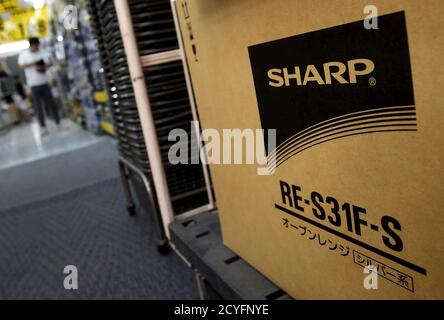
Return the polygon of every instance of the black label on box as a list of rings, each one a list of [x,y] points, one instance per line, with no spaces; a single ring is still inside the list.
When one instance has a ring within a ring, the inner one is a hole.
[[[290,158],[307,149],[332,140],[364,134],[379,132],[416,131],[416,114],[405,15],[404,11],[378,17],[378,29],[365,29],[364,20],[248,47],[249,51],[261,121],[263,129],[277,129],[276,150],[269,150],[269,158],[276,156],[273,161],[278,166]]]

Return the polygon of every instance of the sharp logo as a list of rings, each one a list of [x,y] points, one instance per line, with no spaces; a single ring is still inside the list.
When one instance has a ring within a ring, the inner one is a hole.
[[[358,77],[369,75],[375,70],[375,63],[369,59],[361,58],[347,61],[346,63],[335,61],[324,63],[321,68],[311,64],[303,68],[296,66],[292,69],[286,68],[273,68],[268,70],[267,75],[269,80],[268,85],[272,87],[288,87],[293,85],[298,86],[305,86],[309,84],[330,85],[335,83],[342,84],[356,84],[358,81]]]
[[[276,144],[271,151],[265,141],[269,165],[272,171],[302,153],[339,139],[353,139],[359,142],[363,136],[370,134],[410,134],[417,130],[416,112],[405,12],[397,12],[378,17],[378,29],[367,30],[363,27],[363,20],[254,45],[248,48],[261,123],[264,130],[276,129]]]

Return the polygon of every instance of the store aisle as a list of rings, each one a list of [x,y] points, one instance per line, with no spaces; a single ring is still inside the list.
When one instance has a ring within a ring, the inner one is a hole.
[[[3,210],[43,200],[103,181],[118,177],[117,163],[117,154],[115,142],[108,138],[104,138],[101,140],[94,140],[89,142],[89,146],[72,151],[59,154],[28,163],[0,170],[0,179],[2,188],[0,194],[0,210]]]
[[[52,121],[48,122],[48,127],[50,134],[46,137],[42,138],[40,135],[39,126],[36,121],[18,126],[8,132],[0,134],[0,170],[21,164],[33,161],[90,145],[102,140],[103,138],[98,137],[80,128],[79,126],[68,119],[63,119],[62,124],[63,130],[58,130]]]
[[[117,155],[115,143],[106,137],[85,147],[6,169],[0,170],[0,299],[194,299],[198,298],[192,273],[176,255],[160,256],[154,243],[154,230],[147,215],[141,212],[135,217],[131,217],[126,213],[124,197],[117,170]],[[66,265],[75,265],[79,272],[79,291],[66,291],[63,286],[64,275],[63,270]]]

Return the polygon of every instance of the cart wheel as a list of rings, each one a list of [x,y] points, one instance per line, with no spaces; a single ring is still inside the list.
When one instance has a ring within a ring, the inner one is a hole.
[[[159,240],[161,241],[158,241],[157,249],[158,251],[161,255],[165,255],[169,253],[171,250],[171,249],[167,241],[163,240]]]
[[[135,205],[127,205],[127,211],[130,216],[135,216],[136,212],[135,207]]]

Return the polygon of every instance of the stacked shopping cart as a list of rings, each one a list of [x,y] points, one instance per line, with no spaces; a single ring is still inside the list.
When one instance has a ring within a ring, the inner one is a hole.
[[[133,214],[134,208],[128,181],[130,181],[141,205],[148,211],[153,213],[159,227],[159,245],[161,249],[167,243],[168,233],[167,225],[173,220],[214,208],[210,179],[206,166],[200,164],[191,164],[192,152],[198,152],[199,144],[195,140],[197,135],[191,136],[192,121],[197,120],[190,88],[187,84],[187,76],[169,0],[119,0],[117,9],[111,0],[91,1],[87,4],[92,16],[94,30],[98,40],[113,110],[114,123],[121,157],[121,171],[124,185],[128,198],[128,210]],[[121,22],[122,11],[118,16],[117,10],[122,10],[122,5],[132,23],[131,29],[137,44],[140,66],[143,70],[146,92],[135,91],[133,78],[128,63],[128,47],[126,50],[119,25],[128,21]],[[168,158],[169,149],[178,141],[169,141],[168,136],[173,129],[178,129],[187,134],[188,139],[183,139],[189,158],[188,164],[172,165]],[[146,106],[137,105],[137,94],[147,95],[149,102],[149,117],[143,117]],[[155,166],[149,161],[155,158],[153,154],[160,160],[161,170],[154,171]],[[146,140],[154,132],[157,142],[151,144]],[[155,128],[153,132],[146,132],[147,127]],[[166,190],[159,181],[167,186]],[[170,212],[162,208],[171,208]]]

